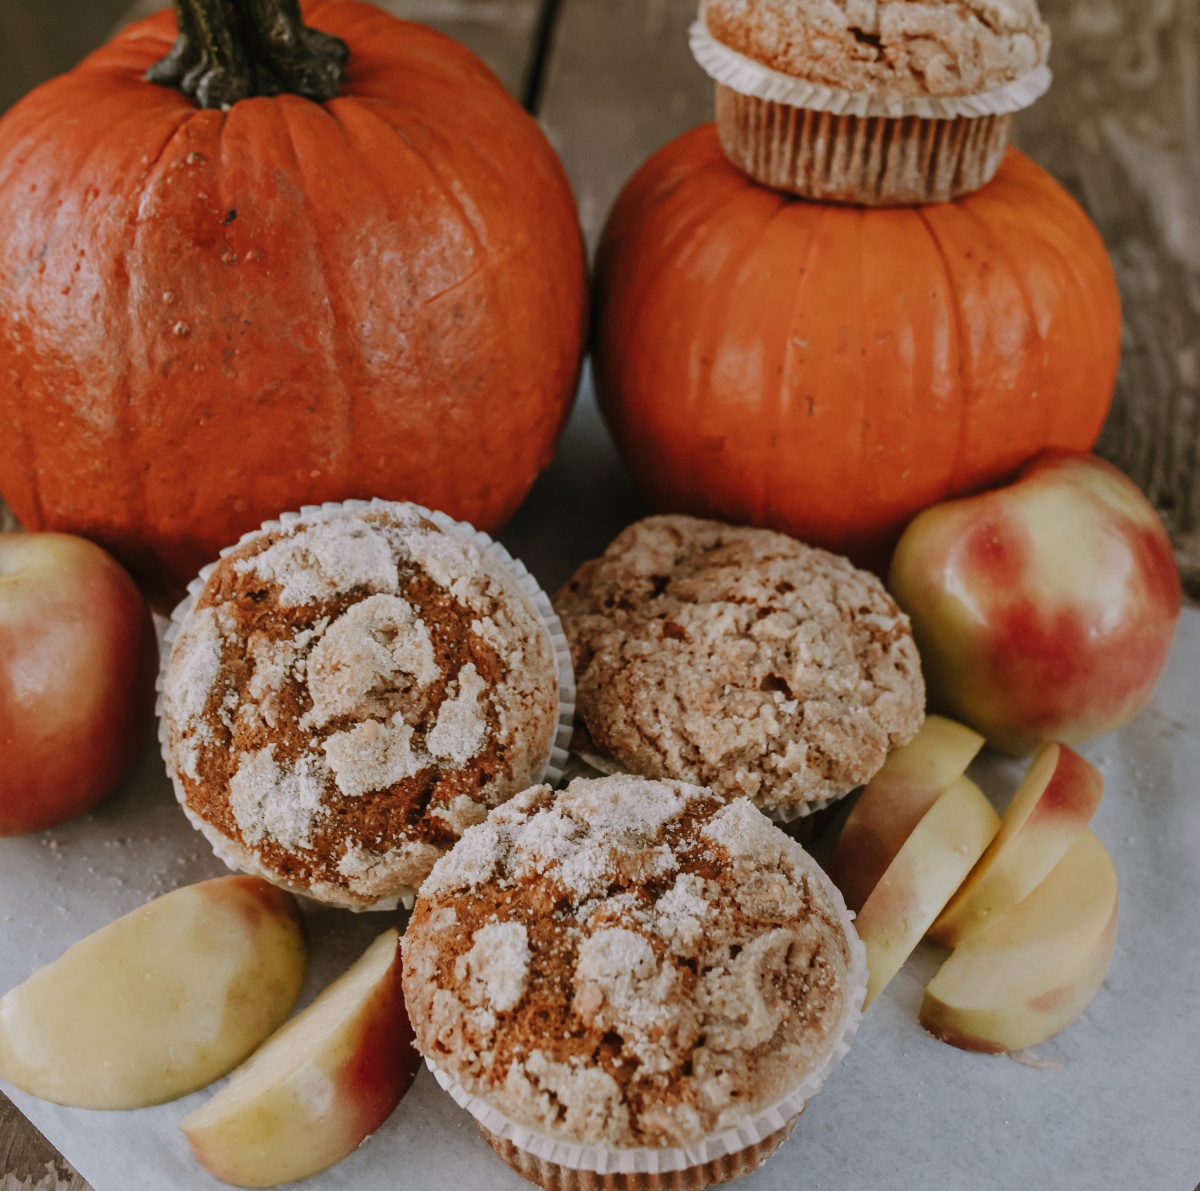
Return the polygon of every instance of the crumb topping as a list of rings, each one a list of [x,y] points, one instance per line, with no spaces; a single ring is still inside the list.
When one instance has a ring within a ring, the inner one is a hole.
[[[701,11],[714,38],[777,71],[814,83],[846,90],[885,92],[897,96],[962,96],[995,90],[1047,61],[1051,34],[1039,15],[1036,0],[702,0]]]
[[[647,518],[621,533],[601,558],[585,564],[554,600],[573,652],[577,682],[577,748],[610,759],[631,772],[704,784],[729,798],[744,794],[762,808],[794,806],[842,795],[871,778],[892,750],[913,738],[924,717],[924,684],[909,622],[876,578],[846,560],[774,532],[677,516]]]
[[[563,1141],[623,1146],[687,1146],[776,1102],[820,1068],[839,1042],[856,989],[850,985],[853,955],[836,894],[811,857],[743,798],[730,803],[695,785],[622,776],[576,780],[557,796],[546,785],[522,793],[472,829],[437,864],[422,889],[403,942],[405,995],[421,1052],[513,1120]]]
[[[188,811],[240,861],[323,899],[343,904],[370,904],[421,884],[436,859],[489,810],[533,782],[550,753],[557,722],[557,676],[549,635],[513,578],[471,539],[442,530],[407,506],[377,505],[365,510],[320,512],[241,544],[215,567],[177,639],[163,686],[169,749]]]

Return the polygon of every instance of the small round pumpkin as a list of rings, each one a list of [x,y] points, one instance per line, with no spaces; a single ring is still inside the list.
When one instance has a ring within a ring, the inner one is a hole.
[[[255,62],[226,29],[227,69],[180,36],[170,12],[135,23],[73,70],[30,93],[0,123],[0,490],[26,527],[82,533],[115,552],[162,606],[216,553],[267,518],[306,503],[374,496],[414,500],[491,530],[511,516],[550,457],[574,393],[585,334],[586,276],[581,234],[568,181],[546,137],[478,58],[449,38],[360,2],[310,3],[284,41],[308,57],[294,70],[280,55]],[[301,16],[294,0],[179,0],[196,23],[271,12],[284,26]],[[287,91],[327,85],[335,97],[321,103]],[[184,91],[145,80],[148,69],[165,81],[188,79]]]
[[[662,509],[770,526],[880,568],[907,521],[930,504],[994,484],[1046,447],[1090,450],[1110,408],[1120,348],[1120,302],[1103,242],[1082,210],[1050,175],[1012,148],[993,182],[956,202],[906,209],[867,209],[802,201],[755,184],[728,163],[709,124],[684,135],[654,155],[626,186],[610,217],[598,255],[594,355],[602,406],[624,459],[651,500]]]

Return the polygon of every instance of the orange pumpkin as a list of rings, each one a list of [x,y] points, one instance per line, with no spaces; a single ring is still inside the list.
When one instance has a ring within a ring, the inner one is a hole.
[[[1046,446],[1087,451],[1098,436],[1111,400],[1121,342],[1119,299],[1103,242],[1081,209],[1046,172],[1012,149],[994,181],[968,198],[917,209],[860,209],[801,201],[755,184],[725,161],[712,125],[692,130],[656,154],[627,185],[611,216],[598,254],[594,354],[602,406],[624,458],[644,490],[660,508],[771,526],[880,567],[909,518],[932,503],[996,483]]]
[[[339,94],[326,103],[275,92],[284,76],[258,66],[259,94],[214,110],[142,76],[173,47],[177,25],[169,12],[138,22],[67,74],[30,93],[0,124],[0,490],[27,528],[61,530],[91,536],[123,560],[161,605],[223,547],[267,518],[305,503],[373,496],[416,500],[493,530],[512,514],[551,455],[576,384],[585,328],[586,265],[574,202],[559,161],[539,128],[473,53],[428,28],[398,20],[367,4],[346,0],[308,4],[304,19],[350,47]],[[215,88],[226,104],[241,94]]]

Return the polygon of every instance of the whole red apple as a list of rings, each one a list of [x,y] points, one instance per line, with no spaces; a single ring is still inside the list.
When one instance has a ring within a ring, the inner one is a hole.
[[[145,601],[128,575],[110,555],[89,541],[66,534],[0,534],[0,837],[48,828],[86,811],[110,793],[137,757],[153,717],[157,648],[153,622]]]
[[[931,707],[972,725],[1000,750],[1021,756],[1049,739],[1078,743],[1124,724],[1146,704],[1167,660],[1180,614],[1181,584],[1170,541],[1155,511],[1132,482],[1113,467],[1092,456],[1047,452],[1029,463],[1011,486],[933,507],[917,517],[903,535],[893,560],[888,586],[911,620],[923,663]]]

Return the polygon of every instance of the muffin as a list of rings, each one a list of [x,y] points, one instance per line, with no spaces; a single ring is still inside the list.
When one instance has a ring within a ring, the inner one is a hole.
[[[901,205],[950,200],[979,188],[994,176],[1004,156],[1013,112],[1031,104],[1049,87],[1049,31],[1031,0],[704,0],[690,39],[698,62],[715,79],[717,124],[722,147],[733,164],[765,185],[814,199],[870,205]]]
[[[804,1106],[846,1049],[860,1016],[866,977],[865,955],[840,896],[809,855],[743,798],[727,802],[701,787],[625,776],[576,780],[557,796],[548,786],[533,788],[492,813],[437,864],[421,891],[404,940],[404,991],[418,1046],[442,1085],[475,1116],[485,1136],[504,1159],[542,1187],[702,1187],[754,1169],[788,1136]]]
[[[703,784],[724,797],[747,796],[759,807],[784,819],[810,813],[870,780],[892,749],[909,742],[923,722],[925,695],[920,663],[909,622],[876,578],[842,558],[773,531],[728,525],[683,516],[655,516],[637,523],[618,536],[601,558],[584,564],[554,601],[572,650],[577,682],[575,747],[593,766]]]
[[[189,818],[228,864],[319,900],[351,907],[391,906],[421,884],[437,859],[490,810],[545,775],[559,729],[561,684],[569,711],[570,661],[557,658],[550,631],[562,635],[548,603],[526,572],[489,539],[415,505],[355,502],[304,511],[249,535],[204,572],[177,613],[161,685],[161,733],[168,770]]]

